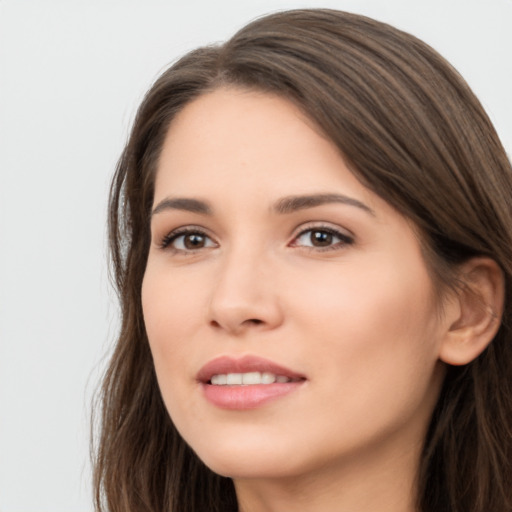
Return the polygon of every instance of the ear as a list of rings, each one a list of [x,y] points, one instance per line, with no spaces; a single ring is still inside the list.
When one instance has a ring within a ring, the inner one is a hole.
[[[504,302],[504,276],[498,264],[492,259],[485,257],[475,257],[462,265],[460,276],[463,285],[451,298],[447,307],[448,330],[441,344],[439,356],[441,360],[448,364],[455,365],[464,365],[470,362],[480,355],[491,342],[499,329],[503,312]]]

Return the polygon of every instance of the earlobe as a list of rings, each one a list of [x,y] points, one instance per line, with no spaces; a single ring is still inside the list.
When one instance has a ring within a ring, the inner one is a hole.
[[[451,299],[450,312],[447,317],[448,327],[441,345],[439,358],[446,363],[453,365],[466,365],[481,354],[493,339],[499,328],[502,316],[504,303],[504,278],[501,269],[494,260],[484,257],[476,257],[463,264],[460,270],[460,277],[463,284]]]

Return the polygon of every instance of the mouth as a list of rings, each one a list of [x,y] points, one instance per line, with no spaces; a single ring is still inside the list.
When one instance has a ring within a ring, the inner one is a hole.
[[[240,410],[255,409],[269,402],[287,395],[293,391],[299,389],[306,380],[305,376],[275,363],[269,360],[254,356],[246,356],[239,359],[224,356],[215,359],[206,364],[198,373],[197,380],[201,385],[206,399],[214,405],[223,409]]]
[[[214,359],[202,367],[197,375],[197,380],[203,384],[220,385],[254,385],[259,384],[266,385],[296,381],[305,380],[305,376],[299,373],[287,368],[267,359],[250,355],[239,358],[234,358],[226,356],[222,356]]]
[[[208,383],[208,384],[220,386],[233,385],[268,385],[276,383],[284,383],[298,381],[302,379],[292,378],[285,375],[280,375],[269,372],[256,372],[236,373],[232,373],[216,374],[212,376]]]

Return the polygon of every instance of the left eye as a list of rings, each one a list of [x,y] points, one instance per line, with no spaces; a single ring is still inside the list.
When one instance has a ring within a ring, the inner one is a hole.
[[[319,248],[326,248],[353,243],[353,240],[350,236],[343,234],[331,229],[321,228],[317,228],[315,229],[309,229],[304,231],[297,236],[293,243],[294,246],[301,246]]]

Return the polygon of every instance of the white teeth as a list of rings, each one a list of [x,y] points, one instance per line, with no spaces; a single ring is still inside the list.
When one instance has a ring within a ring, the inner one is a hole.
[[[250,373],[246,373],[242,374],[242,383],[245,384],[259,384],[261,380],[261,374],[258,372],[248,372]]]
[[[239,373],[219,374],[212,376],[210,381],[212,385],[246,385],[267,384],[271,384],[276,382],[281,383],[291,382],[292,379],[285,376],[275,374],[268,372],[249,372],[245,373]]]
[[[263,372],[261,375],[261,383],[264,384],[271,384],[275,382],[276,380],[276,375],[273,374],[268,372]]]
[[[220,375],[214,375],[211,379],[211,383],[215,385],[226,385],[227,383],[227,375],[223,374],[218,374]]]
[[[238,385],[242,384],[242,374],[232,373],[228,374],[227,375],[227,384],[230,385]]]

